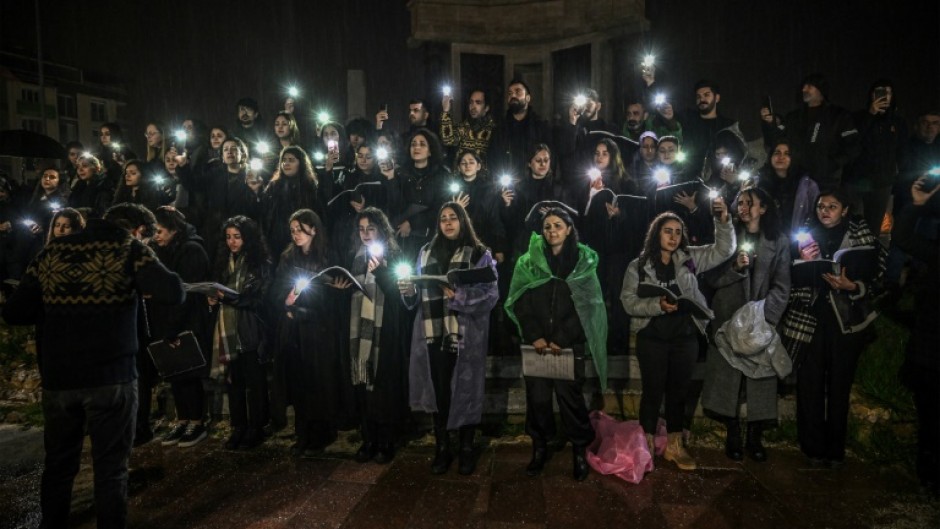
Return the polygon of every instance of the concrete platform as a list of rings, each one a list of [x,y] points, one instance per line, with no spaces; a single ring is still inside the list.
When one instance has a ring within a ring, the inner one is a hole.
[[[772,448],[769,463],[733,463],[718,449],[693,447],[691,451],[700,463],[700,470],[683,473],[667,462],[657,459],[657,469],[637,485],[594,473],[583,484],[572,480],[570,449],[555,454],[542,477],[530,478],[523,473],[531,452],[527,443],[505,438],[481,440],[478,470],[471,476],[458,476],[455,465],[442,477],[428,473],[433,449],[420,441],[403,448],[391,465],[359,464],[350,459],[352,446],[332,447],[324,457],[297,460],[286,455],[285,440],[272,440],[252,452],[224,451],[220,439],[211,439],[193,448],[162,447],[155,442],[135,450],[132,460],[129,527],[162,529],[185,528],[364,528],[375,529],[461,527],[476,528],[622,528],[626,527],[779,528],[940,527],[940,508],[922,497],[911,478],[892,468],[850,460],[839,470],[810,469],[798,451]],[[26,466],[0,476],[0,528],[37,526],[39,466]],[[73,499],[73,527],[94,528],[88,446]]]

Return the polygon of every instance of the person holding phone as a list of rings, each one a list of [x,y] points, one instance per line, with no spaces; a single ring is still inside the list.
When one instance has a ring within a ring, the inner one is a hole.
[[[869,305],[871,285],[857,276],[858,271],[842,265],[840,274],[824,273],[825,288],[795,287],[791,289],[787,310],[781,324],[781,338],[791,357],[797,374],[797,424],[800,447],[812,465],[823,467],[840,466],[844,460],[850,392],[858,360],[866,342],[863,331],[876,315]],[[849,198],[843,190],[823,190],[816,201],[816,216],[809,226],[809,237],[798,237],[798,252],[800,260],[832,259],[837,251],[853,247],[870,246],[881,250],[881,246],[862,218],[850,215]],[[883,256],[879,250],[879,273],[884,270]]]
[[[584,368],[585,361],[593,361],[600,378],[601,388],[606,387],[607,361],[607,319],[597,271],[597,254],[590,248],[578,242],[578,233],[568,212],[554,207],[543,215],[541,235],[532,232],[528,251],[517,261],[505,307],[506,312],[516,325],[524,343],[531,344],[539,354],[560,354],[563,349],[570,349],[575,361],[575,379],[571,381],[525,376],[526,398],[526,432],[533,440],[533,456],[525,471],[530,477],[540,474],[550,456],[548,444],[556,434],[553,406],[553,395],[557,399],[565,431],[573,447],[573,477],[580,482],[587,478],[589,469],[584,452],[595,436],[583,398]]]
[[[355,455],[356,461],[362,463],[373,461],[380,464],[388,464],[394,457],[396,436],[410,417],[408,405],[408,358],[410,350],[413,315],[401,302],[394,270],[402,255],[394,236],[394,231],[386,215],[376,207],[365,207],[355,215],[353,232],[357,241],[349,270],[363,286],[368,296],[357,290],[353,291],[350,305],[349,346],[351,383],[354,389],[363,442]]]
[[[776,326],[786,309],[790,286],[790,250],[787,234],[782,231],[776,207],[770,195],[763,188],[752,187],[741,190],[735,201],[737,210],[736,239],[738,246],[733,257],[702,276],[704,284],[713,292],[712,305],[715,315],[709,329],[709,348],[706,358],[706,371],[702,396],[702,407],[725,423],[726,430],[725,455],[738,462],[743,459],[745,450],[750,458],[759,462],[767,461],[767,454],[762,442],[762,431],[777,420],[777,377],[756,377],[747,375],[730,364],[717,348],[715,338],[717,332],[740,308],[753,301],[764,300],[763,318],[772,326]],[[740,401],[747,402],[746,423],[746,445],[742,440],[743,421],[739,414]]]
[[[844,188],[853,195],[853,212],[863,217],[874,234],[879,236],[893,187],[898,177],[898,169],[908,135],[906,120],[898,114],[895,88],[889,79],[879,79],[872,84],[867,93],[865,108],[853,114],[858,131],[859,155],[847,168],[844,177]]]
[[[642,375],[642,393],[639,418],[653,454],[653,435],[656,430],[660,407],[665,397],[665,416],[668,439],[664,457],[683,470],[694,470],[698,465],[683,445],[683,431],[686,401],[699,348],[698,334],[704,334],[708,319],[694,316],[693,312],[680,308],[679,303],[670,303],[667,297],[641,297],[637,291],[641,283],[652,283],[668,289],[677,296],[688,295],[703,307],[707,305],[698,283],[697,275],[714,268],[733,256],[736,243],[735,233],[724,201],[719,197],[714,200],[712,210],[715,217],[715,244],[691,247],[684,222],[673,212],[664,212],[655,218],[648,229],[642,253],[630,263],[625,274],[621,300],[626,311],[631,317],[631,331],[636,332],[636,352]]]

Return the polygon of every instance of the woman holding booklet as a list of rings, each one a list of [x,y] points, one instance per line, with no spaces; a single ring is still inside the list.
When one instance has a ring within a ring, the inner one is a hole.
[[[214,278],[229,291],[219,289],[215,294],[207,297],[209,305],[215,316],[212,334],[210,377],[223,383],[228,394],[232,431],[224,446],[230,450],[255,448],[264,440],[262,429],[267,419],[267,398],[265,336],[262,313],[271,278],[271,263],[267,247],[259,225],[254,220],[242,215],[228,218],[221,227],[221,241],[216,253]]]
[[[797,372],[797,418],[798,436],[802,451],[814,466],[838,466],[844,461],[850,391],[859,357],[866,341],[862,332],[877,314],[869,308],[871,282],[883,271],[884,264],[879,252],[882,247],[863,219],[849,215],[849,198],[843,191],[822,191],[816,202],[816,218],[811,221],[808,230],[802,230],[796,235],[799,258],[794,264],[792,272],[793,285],[781,331],[783,342],[794,361]],[[825,273],[811,269],[817,264],[825,266]],[[801,271],[807,268],[812,272],[807,281]]]
[[[700,291],[696,275],[718,266],[734,254],[735,236],[725,202],[717,197],[711,205],[715,217],[715,243],[703,246],[689,246],[686,226],[679,216],[671,212],[662,213],[653,220],[647,232],[643,252],[627,267],[621,299],[627,313],[632,316],[630,330],[637,333],[636,350],[642,376],[642,393],[639,418],[653,454],[653,434],[657,425],[658,413],[664,396],[668,441],[664,457],[684,470],[695,470],[696,462],[683,448],[682,435],[685,402],[698,352],[698,333],[704,333],[706,325],[713,315]]]
[[[432,474],[446,473],[451,462],[449,431],[460,429],[459,474],[473,474],[475,466],[473,443],[475,429],[482,416],[490,312],[498,301],[496,263],[489,251],[477,237],[467,213],[459,203],[447,202],[439,209],[436,232],[432,240],[421,248],[417,259],[416,276],[404,273],[397,284],[406,307],[417,309],[413,327],[409,375],[411,409],[433,414],[436,449],[431,468]],[[487,280],[458,281],[461,272],[473,275],[486,271]],[[432,276],[448,275],[447,283],[420,281],[421,275]]]
[[[583,398],[584,366],[587,355],[592,359],[602,387],[606,387],[607,359],[607,322],[604,302],[597,274],[598,256],[592,249],[578,242],[578,233],[568,212],[559,208],[552,208],[543,215],[541,235],[532,234],[528,251],[518,259],[505,306],[508,315],[517,324],[523,343],[530,344],[535,353],[568,356],[573,363],[573,377],[568,380],[525,375],[526,393],[526,433],[533,439],[533,456],[525,472],[532,477],[540,474],[549,457],[548,442],[556,433],[551,395],[556,395],[565,429],[573,447],[573,477],[580,482],[590,473],[584,452],[595,436]],[[527,349],[522,354],[532,354]]]

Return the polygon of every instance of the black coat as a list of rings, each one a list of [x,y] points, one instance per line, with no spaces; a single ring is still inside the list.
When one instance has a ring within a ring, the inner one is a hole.
[[[325,222],[324,209],[318,197],[317,184],[312,181],[302,181],[299,175],[294,177],[282,177],[275,181],[271,181],[262,195],[263,227],[267,241],[274,254],[279,255],[291,242],[289,226],[289,219],[294,212],[301,209],[311,209]]]
[[[508,111],[504,120],[494,131],[491,143],[487,153],[487,166],[492,174],[508,173],[517,178],[527,175],[528,151],[534,145],[542,143],[552,146],[553,140],[552,128],[548,122],[540,118],[535,111],[530,108],[522,121],[517,120]]]
[[[271,320],[267,302],[272,280],[271,263],[266,262],[256,270],[247,270],[238,296],[234,298],[226,297],[221,298],[220,302],[237,309],[237,330],[239,341],[243,351],[250,352],[257,352],[259,360],[263,362],[268,361],[270,352],[267,346],[270,342]],[[231,254],[227,252],[224,256],[225,263],[217,263],[216,278],[220,284],[226,285],[231,283],[232,277],[227,264]]]
[[[304,419],[328,421],[344,419],[350,403],[344,398],[346,389],[351,392],[348,373],[349,365],[340,359],[349,357],[341,351],[341,336],[349,333],[340,325],[344,317],[341,308],[346,307],[348,313],[348,292],[335,289],[316,279],[299,295],[293,306],[286,306],[285,301],[299,275],[316,273],[317,266],[297,256],[295,251],[280,259],[270,295],[273,309],[277,316],[274,358],[276,382],[286,389],[288,403],[310,411],[311,416]]]
[[[779,128],[762,122],[762,126],[766,145],[772,145],[777,138],[783,137],[789,140],[792,147],[798,154],[802,166],[821,188],[840,186],[842,179],[843,168],[858,156],[858,136],[852,115],[844,109],[825,102],[821,107],[811,108],[804,106],[787,114]]]
[[[467,211],[477,235],[484,244],[492,249],[493,253],[505,253],[508,249],[508,245],[505,228],[500,217],[500,209],[504,204],[500,194],[502,190],[500,186],[479,177],[469,182],[459,179],[455,179],[464,194],[469,194],[470,200]]]
[[[206,357],[211,350],[208,315],[209,311],[205,296],[198,294],[188,293],[184,305],[167,305],[145,299],[151,340],[173,340],[183,331],[192,331]],[[187,226],[187,233],[177,233],[168,245],[162,247],[151,242],[151,247],[161,262],[171,271],[176,273],[184,283],[205,282],[209,276],[209,260],[201,240],[192,226]],[[208,371],[210,362],[207,361],[206,369],[193,374],[205,375]]]
[[[108,185],[108,182],[104,175],[100,175],[88,181],[78,180],[70,193],[68,201],[68,206],[74,208],[87,208],[91,209],[95,217],[100,218],[112,203],[114,189]]]
[[[539,202],[561,200],[561,188],[555,184],[554,176],[550,175],[542,179],[534,179],[528,174],[515,183],[513,190],[514,198],[508,207],[500,200],[501,217],[506,230],[513,256],[518,257],[527,251],[531,232],[540,231],[541,227],[537,221],[534,225],[526,225],[525,220],[531,209]]]
[[[908,135],[906,125],[903,119],[891,110],[884,114],[873,115],[866,109],[855,113],[855,121],[858,131],[859,155],[845,170],[844,181],[863,191],[891,186],[897,179],[901,153]]]

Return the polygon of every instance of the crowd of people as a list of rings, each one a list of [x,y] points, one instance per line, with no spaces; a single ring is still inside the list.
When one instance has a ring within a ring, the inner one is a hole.
[[[209,292],[191,290],[181,308],[174,291],[151,291],[156,276],[140,277],[135,355],[139,397],[134,445],[152,441],[153,391],[160,378],[146,347],[159,339],[178,346],[182,332],[192,332],[204,353],[205,367],[169,377],[177,421],[159,442],[186,448],[202,441],[221,410],[221,391],[227,393],[232,429],[226,449],[252,449],[288,426],[287,408],[294,407],[295,456],[314,455],[336,440],[337,431],[360,428],[363,441],[355,456],[359,462],[388,463],[416,411],[430,413],[436,445],[431,472],[447,473],[456,452],[461,475],[475,471],[474,434],[483,414],[486,354],[515,355],[530,347],[537,356],[574,357],[574,379],[526,376],[526,432],[534,440],[529,475],[541,473],[556,434],[552,398],[556,397],[578,481],[589,475],[584,452],[595,438],[583,395],[587,363],[606,388],[608,355],[626,354],[633,345],[643,381],[639,420],[653,453],[657,424],[664,420],[668,437],[663,456],[685,470],[697,467],[686,448],[690,421],[697,404],[727,428],[725,451],[730,459],[767,460],[761,434],[776,424],[779,380],[795,377],[800,448],[814,466],[837,467],[844,462],[850,389],[858,359],[869,341],[876,297],[884,304],[897,300],[903,282],[927,281],[916,293],[919,312],[903,374],[914,393],[921,420],[919,468],[925,483],[937,484],[937,285],[937,184],[940,179],[940,110],[919,113],[910,137],[890,80],[873,82],[862,109],[854,113],[830,103],[826,78],[811,74],[801,82],[803,105],[784,116],[767,107],[754,110],[763,132],[763,150],[745,141],[737,120],[720,113],[721,89],[710,79],[695,83],[689,111],[660,96],[654,68],[643,69],[644,91],[625,105],[622,127],[601,118],[601,96],[591,89],[574,99],[560,122],[548,123],[533,110],[531,91],[521,78],[508,83],[506,116],[492,116],[488,90],[468,89],[463,120],[456,119],[449,90],[434,107],[426,98],[409,102],[407,130],[389,131],[387,106],[369,120],[305,122],[290,97],[270,121],[251,97],[237,101],[235,126],[207,126],[193,116],[176,131],[155,120],[145,127],[146,155],[135,155],[118,124],[104,124],[94,147],[70,142],[65,167],[44,167],[35,188],[24,193],[0,181],[0,228],[4,279],[21,280],[4,313],[8,321],[38,323],[16,313],[31,293],[61,309],[75,294],[49,291],[44,282],[68,277],[55,266],[75,256],[75,242],[132,203],[151,216],[124,225],[150,248],[132,248],[190,285],[215,283]],[[55,341],[49,327],[69,324],[67,311],[39,321],[44,388],[56,389]]]

